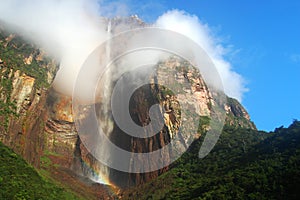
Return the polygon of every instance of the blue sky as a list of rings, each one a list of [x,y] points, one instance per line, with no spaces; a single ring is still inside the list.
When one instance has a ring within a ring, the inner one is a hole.
[[[247,82],[247,87],[250,90],[244,94],[243,104],[250,114],[252,119],[259,129],[269,131],[282,125],[288,126],[293,119],[300,119],[300,104],[299,106],[300,95],[300,1],[250,1],[228,0],[224,1],[220,0],[190,0],[186,1],[180,0],[144,1],[128,0],[127,2],[131,4],[131,12],[137,13],[140,17],[148,22],[151,22],[168,10],[175,9],[183,10],[191,14],[197,15],[202,22],[207,23],[216,35],[221,38],[224,45],[232,45],[233,53],[229,54],[226,59],[231,63],[235,71],[242,75]]]

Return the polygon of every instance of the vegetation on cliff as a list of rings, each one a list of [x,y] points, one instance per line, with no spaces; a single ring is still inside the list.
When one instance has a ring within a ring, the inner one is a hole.
[[[35,88],[48,88],[50,85],[48,76],[48,72],[57,70],[56,68],[56,64],[47,57],[43,55],[42,51],[38,50],[35,46],[24,41],[21,37],[14,34],[6,32],[4,28],[3,24],[0,24],[0,120],[1,118],[0,125],[6,128],[7,130],[9,122],[9,117],[13,116],[16,117],[18,116],[16,110],[16,102],[11,99],[11,94],[13,90],[13,76],[15,76],[15,72],[19,71],[21,75],[26,75],[33,78],[34,82]]]
[[[29,199],[41,199],[45,200],[47,199],[51,200],[56,199],[79,199],[75,195],[45,178],[39,175],[39,174],[33,167],[29,165],[18,155],[11,150],[6,147],[0,142],[0,199],[22,200]]]
[[[44,56],[42,51],[38,49],[33,45],[26,42],[19,36],[2,30],[0,25],[0,58],[3,62],[2,64],[10,69],[14,71],[19,70],[23,73],[36,79],[36,85],[39,87],[47,87],[49,86],[47,74],[49,70],[49,64],[53,64],[50,58]]]
[[[173,165],[171,170],[150,182],[129,190],[124,193],[123,199],[297,199],[300,195],[299,186],[300,188],[300,122],[295,120],[288,128],[281,127],[270,133],[262,132],[249,129],[235,128],[226,126],[218,143],[210,154],[203,159],[198,159],[198,151],[201,144],[201,139],[195,142],[187,153]]]

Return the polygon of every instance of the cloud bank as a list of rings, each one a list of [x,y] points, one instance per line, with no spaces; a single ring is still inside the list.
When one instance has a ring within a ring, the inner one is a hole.
[[[12,29],[20,34],[24,37],[42,48],[48,53],[60,62],[60,67],[54,81],[54,87],[64,94],[72,95],[73,87],[78,71],[88,55],[101,43],[107,39],[105,28],[106,26],[99,16],[101,9],[96,0],[47,0],[1,0],[0,5],[0,20],[10,25]]]
[[[223,83],[224,90],[227,95],[235,98],[241,101],[242,99],[243,93],[247,91],[242,76],[233,71],[230,63],[224,58],[227,52],[228,52],[226,48],[222,46],[222,44],[218,43],[219,39],[214,37],[211,30],[208,25],[201,22],[197,16],[189,14],[183,11],[176,10],[172,10],[165,13],[156,20],[155,24],[156,26],[177,32],[182,34],[188,37],[194,41],[204,49],[211,59],[217,69]]]
[[[80,68],[87,57],[98,45],[108,39],[107,28],[107,23],[102,16],[107,16],[112,17],[118,15],[124,15],[129,10],[127,5],[119,3],[113,2],[109,4],[102,5],[96,0],[42,0],[1,0],[0,5],[0,20],[8,24],[12,25],[14,31],[16,31],[32,42],[41,47],[60,62],[60,68],[54,82],[54,87],[61,92],[68,95],[72,95],[74,83]],[[218,38],[214,37],[208,25],[201,22],[197,16],[187,14],[183,11],[173,10],[165,13],[156,20],[154,26],[178,32],[188,37],[197,43],[205,50],[212,60],[215,65],[223,83],[225,93],[229,96],[233,97],[241,101],[243,94],[246,90],[243,79],[240,75],[233,71],[230,63],[224,59],[228,50],[218,42]],[[119,26],[127,26],[123,24]]]

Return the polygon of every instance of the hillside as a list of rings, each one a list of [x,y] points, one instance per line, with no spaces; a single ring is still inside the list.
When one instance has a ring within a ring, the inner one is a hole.
[[[300,193],[299,189],[300,185],[300,122],[295,120],[288,128],[277,128],[274,132],[268,133],[248,129],[234,128],[227,126],[224,130],[218,143],[210,154],[202,160],[197,157],[199,148],[201,144],[201,140],[196,141],[187,153],[174,164],[171,170],[154,180],[148,183],[124,192],[123,199],[298,199]]]
[[[48,200],[57,199],[80,199],[71,192],[66,190],[62,187],[51,181],[43,177],[31,166],[18,155],[8,148],[6,147],[0,142],[0,199],[12,199],[10,200],[19,199],[50,199]]]
[[[248,129],[234,128],[227,126],[224,130],[218,143],[211,154],[201,161],[197,156],[198,150],[202,140],[197,140],[183,157],[171,166],[171,170],[150,182],[128,190],[124,191],[121,199],[296,199],[300,194],[298,189],[300,185],[300,122],[295,120],[288,128],[281,127],[270,133],[256,131]],[[0,143],[0,167],[1,171],[0,178],[0,199],[7,199],[78,199],[73,194],[58,186],[52,182],[42,177],[19,156]]]

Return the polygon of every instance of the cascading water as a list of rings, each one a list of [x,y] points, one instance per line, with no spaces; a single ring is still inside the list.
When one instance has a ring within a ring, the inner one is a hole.
[[[98,114],[98,120],[101,124],[101,129],[106,135],[109,139],[111,133],[113,129],[113,121],[110,112],[110,108],[111,80],[111,71],[105,73],[105,78],[104,76],[103,82],[99,83],[99,90],[103,90],[103,94],[100,98],[100,103],[95,106],[97,110]],[[109,176],[110,168],[95,159],[93,164],[92,164],[88,173],[88,177],[92,180],[99,183],[106,184],[111,184],[109,180]],[[105,59],[110,60],[111,45],[110,41],[111,35],[111,20],[108,21],[107,30],[106,55]],[[96,151],[100,154],[110,154],[110,150],[103,138],[97,146]]]
[[[82,73],[79,73],[73,95],[73,104],[77,127],[80,138],[86,149],[82,148],[81,160],[88,161],[93,171],[89,173],[88,177],[97,182],[110,184],[109,180],[120,188],[141,183],[159,175],[166,170],[168,166],[184,153],[195,137],[199,137],[198,132],[200,113],[190,111],[198,109],[199,95],[194,95],[192,81],[200,75],[198,67],[193,70],[193,65],[189,60],[196,62],[205,77],[215,77],[210,73],[213,65],[203,50],[182,35],[155,28],[149,28],[126,31],[111,38],[112,30],[112,23],[110,20],[107,24],[107,41],[101,45],[91,54],[82,67]],[[204,147],[199,154],[203,157],[207,155],[217,140],[221,131],[224,118],[216,114],[217,118],[209,132],[213,134],[207,138]],[[214,81],[211,93],[219,95],[222,81]],[[174,114],[176,106],[169,106],[175,99],[170,97],[170,91],[172,96],[179,96],[178,117]],[[147,92],[139,92],[134,96],[136,90],[146,85]],[[120,32],[116,28],[118,22],[113,21],[113,33]],[[180,130],[177,135],[173,130],[175,121]],[[167,102],[165,110],[153,105],[161,106],[161,102]],[[187,44],[188,51],[175,44]],[[90,101],[82,101],[81,96]],[[215,105],[224,105],[223,101]],[[183,119],[178,123],[176,119]],[[159,36],[159,41],[155,36]],[[154,84],[159,86],[152,87]],[[94,105],[85,105],[94,103]]]

